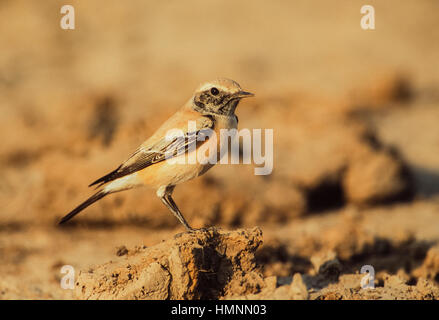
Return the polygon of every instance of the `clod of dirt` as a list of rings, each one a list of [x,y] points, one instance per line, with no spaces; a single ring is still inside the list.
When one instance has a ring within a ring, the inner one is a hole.
[[[297,273],[294,276],[290,285],[283,285],[278,287],[274,290],[268,291],[264,291],[259,294],[250,296],[249,298],[254,299],[258,299],[281,300],[307,300],[309,296],[308,291],[301,274]]]
[[[410,180],[410,175],[402,159],[397,155],[393,154],[387,150],[379,152],[368,150],[365,151],[352,162],[346,171],[343,182],[346,197],[349,202],[359,204],[371,204],[388,202],[410,198],[412,191],[412,183]]]
[[[241,229],[230,232],[214,228],[176,235],[174,238],[152,247],[140,249],[135,254],[118,258],[95,268],[92,273],[81,271],[76,282],[75,296],[80,299],[217,299],[231,294],[244,295],[257,293],[266,285],[256,264],[254,254],[256,250],[262,243],[262,231],[257,227],[253,229]]]
[[[264,279],[265,283],[265,287],[261,291],[260,293],[247,295],[227,297],[230,299],[237,300],[248,300],[246,299],[255,300],[305,300],[309,299],[308,288],[301,274],[299,273],[294,274],[291,284],[288,284],[277,286],[279,284],[276,276],[268,277]]]
[[[391,286],[395,287],[404,285],[407,283],[406,279],[405,279],[399,275],[391,275],[386,273],[383,277],[384,282],[384,286]]]
[[[126,246],[123,245],[123,246],[118,247],[117,250],[116,255],[118,256],[122,256],[127,254],[128,252],[128,248],[127,250]]]
[[[436,245],[428,250],[426,257],[422,265],[413,272],[413,273],[416,277],[420,277],[428,279],[432,279],[438,282],[439,282],[439,245]]]
[[[326,278],[332,279],[336,280],[342,270],[342,266],[336,256],[336,254],[333,250],[328,252],[324,252],[320,254],[315,255],[311,257],[311,261],[313,265],[316,272]]]
[[[334,283],[311,295],[311,299],[326,300],[338,300],[342,299],[355,300],[362,299],[407,300],[422,300],[439,299],[439,288],[428,282],[422,278],[418,280],[417,284],[412,286],[405,283],[404,279],[396,275],[386,275],[384,281],[384,286],[372,288],[361,288],[361,280],[364,275],[358,274],[347,274],[341,276],[339,283]]]
[[[297,273],[293,276],[293,280],[289,289],[290,298],[293,300],[307,300],[309,297],[307,287],[302,277],[299,273]]]
[[[376,76],[376,75],[364,86],[355,90],[352,92],[354,100],[359,108],[374,110],[384,109],[393,103],[406,103],[412,100],[415,95],[414,87],[409,75],[393,70],[388,70]]]

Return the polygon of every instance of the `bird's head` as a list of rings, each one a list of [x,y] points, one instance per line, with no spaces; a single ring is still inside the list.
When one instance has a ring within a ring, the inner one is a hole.
[[[199,86],[195,92],[193,99],[192,108],[202,114],[233,115],[240,100],[243,98],[255,96],[251,93],[243,91],[238,83],[232,80],[222,78],[216,80],[204,83]]]

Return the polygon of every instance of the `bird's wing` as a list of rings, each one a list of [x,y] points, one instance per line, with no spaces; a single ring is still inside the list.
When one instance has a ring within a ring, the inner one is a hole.
[[[143,145],[136,150],[128,159],[115,170],[91,183],[89,187],[98,184],[97,188],[109,182],[143,169],[154,164],[176,156],[184,154],[194,144],[201,140],[203,141],[208,135],[207,131],[214,129],[214,121],[212,117],[208,116],[202,116],[196,122],[196,129],[191,131],[187,128],[183,129],[183,137],[181,134],[173,138],[169,139],[163,137],[151,146],[147,146]],[[205,138],[200,139],[201,135]]]

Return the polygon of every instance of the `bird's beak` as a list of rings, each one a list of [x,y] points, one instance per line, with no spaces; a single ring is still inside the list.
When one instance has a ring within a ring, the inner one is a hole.
[[[243,98],[252,97],[254,96],[254,94],[249,92],[243,91],[239,91],[239,92],[235,94],[236,99],[237,98],[241,98],[239,99]]]

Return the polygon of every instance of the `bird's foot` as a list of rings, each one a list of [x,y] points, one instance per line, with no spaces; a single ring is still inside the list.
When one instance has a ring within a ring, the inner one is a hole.
[[[186,230],[187,231],[178,233],[174,236],[177,238],[183,236],[184,234],[191,233],[201,232],[204,233],[214,231],[218,229],[215,227],[206,227],[198,228],[186,227]]]

